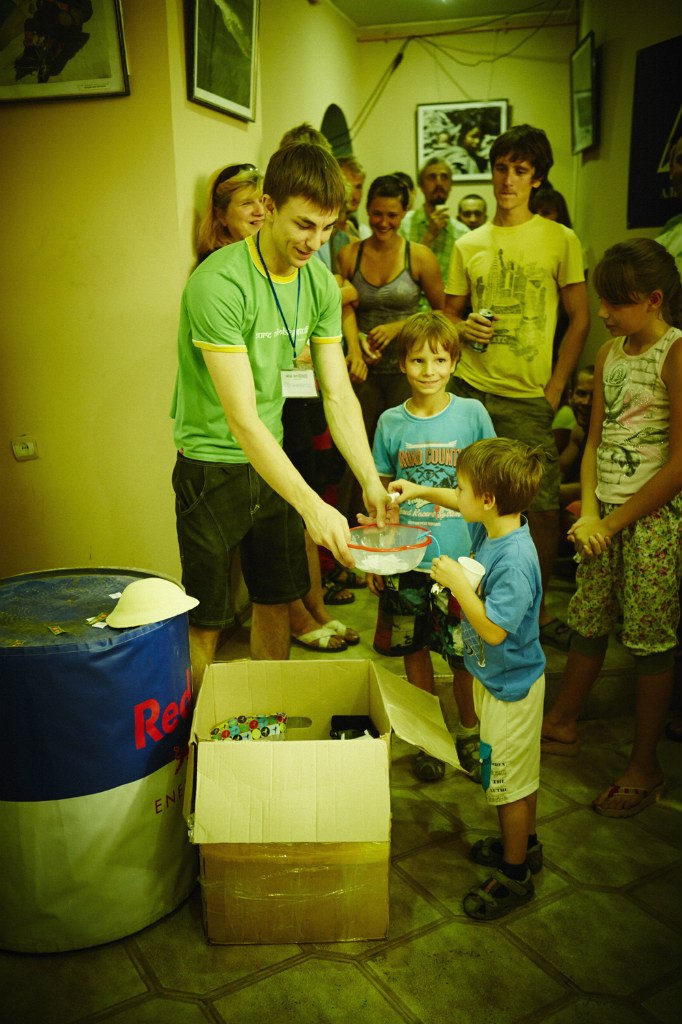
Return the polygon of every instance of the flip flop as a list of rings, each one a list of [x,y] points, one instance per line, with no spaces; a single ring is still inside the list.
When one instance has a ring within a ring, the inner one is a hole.
[[[344,638],[338,635],[326,625],[315,630],[313,630],[299,636],[291,635],[291,642],[306,649],[318,652],[330,653],[338,653],[347,649],[348,645]],[[338,640],[342,640],[340,644],[332,647],[328,646],[332,638]]]
[[[360,636],[356,631],[339,620],[330,620],[324,628],[333,630],[333,634],[341,637],[348,645],[353,646],[360,642]]]
[[[539,627],[539,635],[540,643],[549,645],[563,651],[569,651],[570,639],[572,631],[568,624],[556,618]]]
[[[564,757],[574,757],[578,754],[579,744],[577,740],[572,742],[560,741],[553,738],[549,738],[541,737],[541,753]]]
[[[618,795],[631,796],[639,796],[638,802],[626,808],[606,808],[593,801],[592,806],[595,811],[603,816],[614,818],[625,818],[633,816],[639,813],[647,807],[658,801],[665,791],[665,784],[662,782],[648,790],[642,788],[621,786],[615,783],[606,793],[606,800]]]

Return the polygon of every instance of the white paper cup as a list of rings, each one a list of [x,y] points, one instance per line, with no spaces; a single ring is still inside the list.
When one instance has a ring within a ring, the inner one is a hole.
[[[484,566],[479,562],[474,559],[467,556],[459,556],[458,561],[464,572],[468,582],[474,591],[476,591],[482,578],[486,571]]]

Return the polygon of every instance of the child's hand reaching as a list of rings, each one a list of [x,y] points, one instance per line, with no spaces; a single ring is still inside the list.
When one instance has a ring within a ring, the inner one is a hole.
[[[365,579],[369,590],[374,596],[379,597],[385,585],[383,576],[372,573],[365,573]]]
[[[402,479],[398,479],[390,482],[387,489],[396,504],[401,504],[405,501],[414,499],[418,497],[421,491],[420,485],[408,480]]]
[[[605,552],[611,543],[611,533],[604,520],[596,516],[585,516],[579,518],[568,531],[568,539],[572,541],[582,558],[588,558],[595,557]]]

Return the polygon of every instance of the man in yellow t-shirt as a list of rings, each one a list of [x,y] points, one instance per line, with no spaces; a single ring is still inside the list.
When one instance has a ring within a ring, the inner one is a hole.
[[[493,219],[455,242],[446,285],[446,312],[458,329],[463,352],[452,386],[454,393],[481,400],[490,414],[498,435],[515,438],[545,450],[546,464],[541,490],[526,514],[539,557],[545,594],[557,549],[559,530],[559,477],[558,456],[551,425],[565,387],[581,353],[590,324],[581,245],[573,230],[533,214],[529,207],[531,196],[543,183],[554,161],[550,144],[543,130],[521,124],[500,135],[491,146],[490,159],[496,208]],[[550,616],[542,602],[539,621],[542,641],[566,649],[569,641],[569,627]],[[555,362],[552,366],[552,344],[560,302],[567,313],[568,325]],[[479,311],[492,311],[492,322]],[[472,311],[463,319],[469,303]]]

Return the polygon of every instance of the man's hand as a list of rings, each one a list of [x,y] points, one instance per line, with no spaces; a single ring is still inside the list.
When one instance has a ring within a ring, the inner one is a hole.
[[[347,520],[338,510],[318,497],[316,503],[304,517],[306,528],[315,544],[328,548],[338,562],[350,569],[354,568],[354,561],[348,545],[351,538]]]
[[[431,212],[427,214],[428,220],[428,226],[424,235],[423,244],[429,245],[447,226],[450,220],[450,212],[447,206],[441,204],[433,208]]]
[[[483,344],[487,347],[493,337],[493,327],[490,321],[477,312],[471,312],[466,321],[461,322],[458,329],[460,338],[468,345],[477,344]],[[499,318],[495,317],[495,321]]]
[[[555,413],[560,406],[563,389],[558,385],[553,384],[551,380],[550,380],[544,390],[544,394],[546,399],[552,408]]]
[[[388,521],[398,521],[390,517],[394,514],[394,503],[377,477],[377,482],[367,486],[363,491],[363,500],[372,524],[376,524],[379,529],[383,528]]]

